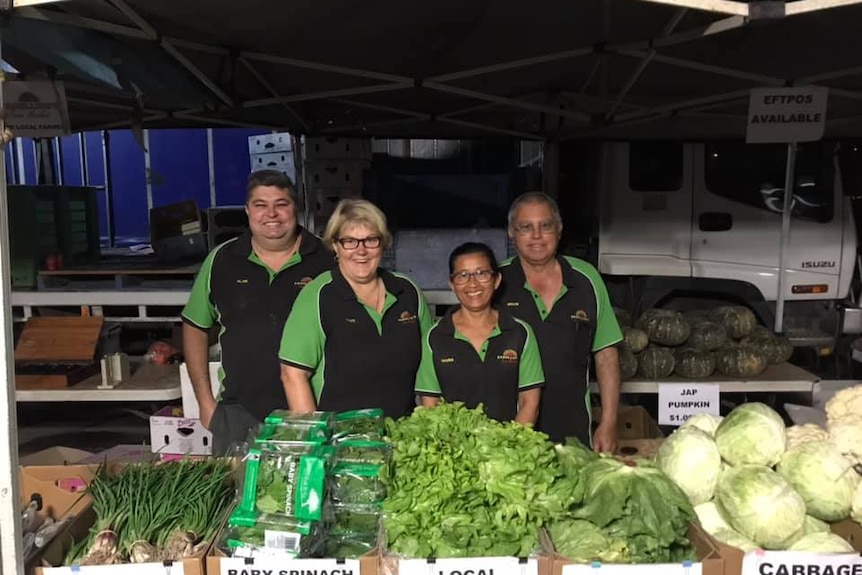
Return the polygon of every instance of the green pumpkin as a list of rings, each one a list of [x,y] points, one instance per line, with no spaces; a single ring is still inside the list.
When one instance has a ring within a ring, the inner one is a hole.
[[[647,334],[650,341],[661,345],[672,346],[680,345],[686,342],[690,333],[690,326],[681,313],[673,310],[651,309],[644,312],[637,322],[635,327],[644,330]]]
[[[639,353],[645,349],[649,343],[649,338],[646,332],[638,328],[624,327],[622,330],[624,337],[624,344],[627,349],[634,353]]]
[[[675,361],[673,351],[667,348],[655,346],[650,346],[638,355],[638,373],[644,378],[653,380],[664,379],[670,376],[674,372]]]
[[[772,365],[787,362],[791,358],[793,351],[793,346],[789,339],[783,336],[774,335],[767,331],[765,335],[761,332],[755,332],[755,334],[744,338],[741,343],[753,347],[762,351],[766,356],[768,363]]]
[[[638,367],[638,360],[631,350],[624,346],[619,346],[619,359],[621,378],[624,381],[630,380],[636,375]]]
[[[684,317],[692,326],[695,324],[707,321],[710,321],[711,312],[709,310],[699,309],[683,312]]]
[[[613,309],[618,325],[622,328],[631,326],[631,316],[630,312],[621,308],[614,306]]]
[[[755,314],[748,308],[744,306],[721,306],[714,309],[711,315],[713,321],[722,324],[725,328],[729,337],[733,339],[741,339],[749,335],[754,331],[758,324]]]
[[[678,349],[674,351],[675,365],[675,372],[678,376],[691,379],[700,379],[709,377],[714,373],[716,365],[716,358],[713,352],[688,347]]]
[[[694,348],[707,351],[713,351],[722,347],[728,343],[727,331],[722,324],[709,321],[701,321],[691,325],[691,330],[687,345]]]
[[[768,359],[763,351],[754,346],[737,344],[724,347],[716,352],[716,370],[726,376],[740,378],[751,378],[759,376],[768,367]]]
[[[775,334],[770,330],[766,327],[758,324],[746,338],[772,338]]]

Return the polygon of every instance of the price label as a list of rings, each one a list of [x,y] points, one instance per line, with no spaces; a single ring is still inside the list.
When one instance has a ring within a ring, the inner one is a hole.
[[[119,565],[95,565],[60,567],[48,568],[42,569],[45,575],[114,575],[120,571],[125,575],[184,575],[184,567],[182,562],[154,563],[134,563]]]
[[[668,564],[646,564],[632,565],[595,563],[591,564],[572,564],[563,566],[561,575],[702,575],[703,569],[702,563],[686,561],[682,563]]]
[[[798,574],[811,575],[862,575],[862,556],[858,553],[843,553],[829,554],[795,551],[757,551],[744,554],[741,575],[794,575]]]
[[[406,559],[399,561],[398,570],[399,575],[538,575],[538,563],[536,559],[522,559],[511,557],[480,557],[476,558],[449,558],[432,560]]]
[[[680,426],[692,416],[701,413],[707,413],[715,415],[720,415],[719,407],[720,393],[718,384],[680,384],[660,383],[658,387],[659,417],[658,424]]]
[[[292,559],[288,557],[266,556],[251,558],[220,558],[219,571],[220,575],[360,575],[360,561],[354,559],[341,561],[334,559]]]

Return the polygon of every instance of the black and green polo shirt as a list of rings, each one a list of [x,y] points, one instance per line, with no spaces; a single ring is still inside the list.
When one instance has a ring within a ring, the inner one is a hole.
[[[558,442],[568,437],[577,437],[588,446],[592,443],[589,385],[589,370],[592,353],[621,342],[622,334],[612,308],[605,284],[597,270],[586,261],[566,256],[557,256],[562,270],[563,286],[549,312],[539,296],[527,283],[522,265],[517,257],[504,261],[501,267],[503,280],[498,295],[499,306],[526,322],[533,328],[539,344],[545,377],[545,382],[536,429],[549,435],[551,440]]]
[[[471,410],[481,403],[489,417],[503,422],[513,420],[517,413],[518,393],[544,385],[544,376],[537,341],[529,325],[504,311],[499,312],[498,323],[480,350],[476,350],[470,341],[455,328],[452,315],[458,307],[449,310],[441,320],[430,329],[424,340],[422,359],[416,381],[416,392],[421,395],[441,397],[448,402],[461,401]]]
[[[181,316],[185,322],[204,331],[217,324],[222,328],[219,335],[222,357],[220,402],[238,402],[261,421],[272,409],[287,407],[280,372],[277,350],[283,334],[284,324],[301,289],[315,277],[333,266],[333,256],[313,234],[303,230],[299,250],[279,271],[273,271],[253,252],[250,232],[215,247],[203,263]]]
[[[302,291],[285,325],[279,355],[283,363],[311,372],[311,387],[319,410],[340,411],[377,407],[382,408],[387,416],[397,418],[410,414],[415,406],[414,384],[421,357],[422,338],[434,321],[421,291],[407,276],[382,270],[378,271],[386,289],[383,311],[379,313],[359,300],[339,269],[335,267],[317,278]]]

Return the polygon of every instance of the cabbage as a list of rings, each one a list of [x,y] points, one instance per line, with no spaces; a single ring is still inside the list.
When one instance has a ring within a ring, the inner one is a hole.
[[[716,429],[715,440],[722,458],[732,465],[750,464],[772,466],[778,463],[786,448],[785,424],[779,414],[763,403],[753,402],[739,405],[726,416]]]
[[[808,514],[825,521],[838,521],[845,518],[850,514],[853,495],[859,482],[859,477],[850,461],[843,457],[836,447],[827,441],[816,441],[800,444],[784,454],[776,469],[800,495],[805,502]]]
[[[702,430],[711,436],[714,436],[716,429],[723,419],[722,417],[707,413],[699,413],[694,415],[684,422],[680,427],[680,429],[694,427]]]
[[[783,477],[768,467],[757,465],[743,465],[727,470],[722,476],[716,489],[716,503],[722,515],[735,530],[761,547],[767,549],[783,549],[803,529],[806,513],[805,503],[801,497]]]
[[[810,515],[807,515],[804,522],[803,529],[803,535],[820,532],[829,532],[830,528],[827,523]]]
[[[699,505],[694,508],[700,524],[704,531],[712,535],[721,530],[733,530],[722,516],[715,502],[711,501]]]
[[[858,523],[862,524],[862,481],[860,481],[855,491],[851,501],[851,511],[850,518]]]
[[[854,548],[845,540],[836,534],[829,532],[816,532],[804,536],[788,548],[789,551],[803,551],[819,553],[850,553],[855,552]]]
[[[656,461],[658,467],[676,483],[688,497],[692,505],[696,506],[711,500],[718,480],[721,466],[721,456],[711,436],[697,427],[679,428],[665,440],[657,452]]]
[[[732,529],[728,528],[718,530],[716,533],[712,534],[715,539],[726,545],[740,549],[745,552],[756,551],[760,549],[756,544]]]

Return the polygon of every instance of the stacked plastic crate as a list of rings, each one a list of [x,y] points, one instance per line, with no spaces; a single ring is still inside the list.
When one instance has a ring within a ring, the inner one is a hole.
[[[305,148],[305,163],[306,185],[309,192],[309,198],[316,203],[314,226],[316,232],[321,233],[340,200],[347,198],[358,198],[363,196],[363,187],[366,171],[370,169],[372,156],[371,139],[353,138],[337,138],[315,137],[306,139]]]

